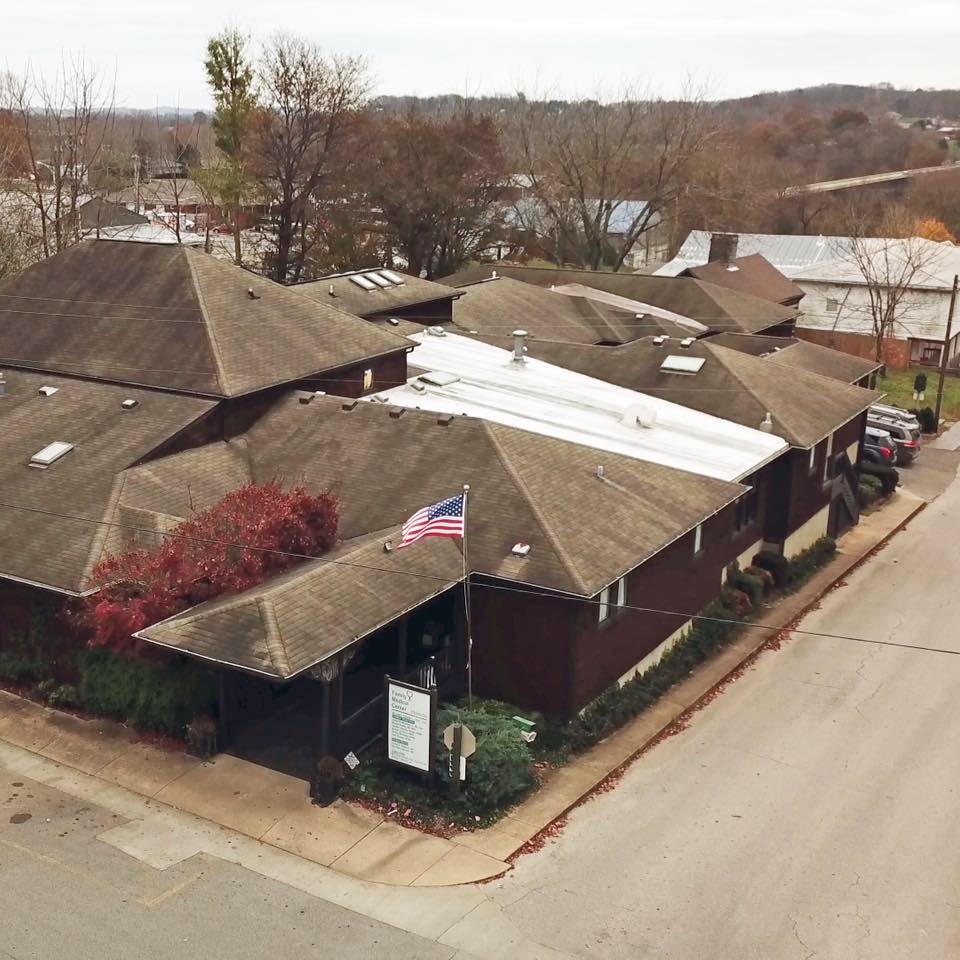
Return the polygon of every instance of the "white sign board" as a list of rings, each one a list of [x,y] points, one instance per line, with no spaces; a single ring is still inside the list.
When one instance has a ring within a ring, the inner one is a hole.
[[[434,694],[428,690],[411,686],[391,679],[387,684],[387,755],[389,760],[415,770],[429,772],[431,768],[433,737],[433,716]]]

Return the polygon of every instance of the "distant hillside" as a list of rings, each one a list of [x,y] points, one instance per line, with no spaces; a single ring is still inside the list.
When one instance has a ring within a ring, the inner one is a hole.
[[[763,92],[747,97],[724,101],[717,103],[749,119],[757,119],[774,114],[780,115],[794,107],[803,107],[814,113],[829,113],[838,108],[845,107],[860,110],[872,116],[893,110],[905,117],[928,117],[937,116],[954,119],[960,117],[960,89],[931,90],[921,89],[912,90],[898,89],[886,84],[867,86],[844,84],[825,84],[819,86],[776,92]]]

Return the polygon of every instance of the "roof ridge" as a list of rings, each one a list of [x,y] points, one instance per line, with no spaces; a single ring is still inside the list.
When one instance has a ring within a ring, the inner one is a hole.
[[[120,501],[122,490],[126,480],[125,472],[121,471],[115,476],[106,509],[103,514],[103,518],[106,522],[97,526],[90,544],[90,549],[81,576],[81,589],[85,589],[92,575],[93,571],[100,562],[110,532],[115,529],[111,521],[116,514]]]
[[[724,367],[759,404],[763,408],[764,414],[773,412],[769,408],[765,400],[758,394],[753,386],[745,381],[738,370],[727,361],[732,356],[735,364],[742,357],[747,357],[760,363],[764,363],[762,359],[753,357],[747,354],[717,345],[709,345],[707,349],[712,352],[718,349],[727,353],[729,357],[725,359],[722,353],[718,356],[714,354],[716,358]],[[784,418],[778,410],[776,417],[789,432],[794,439],[800,441],[796,430],[790,423],[788,418]],[[758,424],[756,429],[760,429]]]
[[[482,425],[503,467],[520,492],[544,535],[554,550],[571,579],[583,595],[587,595],[588,589],[575,565],[548,525],[522,478],[507,456],[494,430],[495,425],[483,420]]]
[[[207,308],[201,284],[192,259],[191,248],[183,247],[183,253],[191,276],[203,319],[204,329],[210,344],[216,370],[218,383],[223,394],[229,393],[225,368]],[[204,252],[203,256],[211,256]]]
[[[278,621],[272,606],[264,597],[256,600],[257,609],[265,629],[265,637],[268,653],[272,663],[281,676],[287,676],[290,672],[290,666]]]

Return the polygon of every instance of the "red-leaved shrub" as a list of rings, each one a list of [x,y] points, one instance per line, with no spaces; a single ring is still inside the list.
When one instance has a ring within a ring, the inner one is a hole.
[[[320,555],[335,544],[339,518],[339,499],[332,493],[311,494],[300,485],[284,491],[279,481],[244,486],[170,531],[155,548],[130,550],[101,562],[93,573],[93,586],[100,590],[80,602],[74,617],[92,646],[107,646],[118,651],[133,651],[139,646],[132,633],[220,594],[243,591],[301,562],[303,558]]]

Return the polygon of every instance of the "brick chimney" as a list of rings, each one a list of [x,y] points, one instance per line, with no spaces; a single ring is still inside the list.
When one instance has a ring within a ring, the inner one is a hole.
[[[712,263],[718,261],[728,264],[737,257],[738,234],[724,233],[711,233],[708,262]]]

